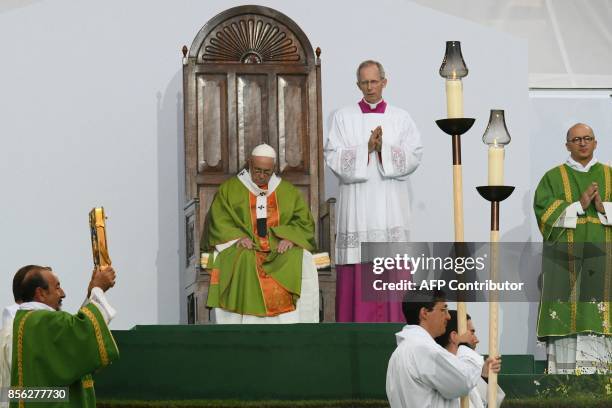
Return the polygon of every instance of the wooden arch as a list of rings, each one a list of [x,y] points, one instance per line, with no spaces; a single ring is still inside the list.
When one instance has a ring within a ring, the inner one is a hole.
[[[309,205],[317,223],[319,247],[329,252],[333,235],[333,212],[324,201],[323,143],[321,101],[321,76],[319,50],[315,53],[307,37],[294,21],[278,11],[263,6],[239,6],[224,11],[214,17],[201,28],[195,37],[190,48],[183,47],[184,133],[185,141],[185,235],[186,245],[185,280],[190,314],[195,315],[194,322],[206,322],[208,314],[204,307],[208,286],[208,275],[199,268],[199,242],[206,214],[219,185],[237,173],[244,165],[252,148],[261,143],[268,143],[278,152],[277,173],[300,189]],[[325,320],[333,319],[334,300],[333,271],[328,271],[322,279],[323,296],[329,298],[325,303]]]
[[[203,26],[194,39],[189,52],[189,57],[205,63],[221,63],[292,64],[315,65],[315,56],[310,42],[304,33],[295,22],[283,14],[273,9],[261,6],[239,6],[220,13]]]

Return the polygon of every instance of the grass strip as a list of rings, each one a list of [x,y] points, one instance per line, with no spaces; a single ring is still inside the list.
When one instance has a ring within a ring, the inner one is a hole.
[[[138,401],[106,400],[97,402],[97,408],[230,408],[390,408],[387,400],[317,400],[283,401],[274,400],[266,401],[220,400],[186,400],[164,401]],[[603,397],[575,396],[577,397],[553,398],[544,399],[538,398],[507,399],[502,403],[502,408],[607,408],[612,407],[612,397]]]
[[[266,401],[221,400],[186,400],[164,401],[134,401],[106,400],[97,402],[97,408],[206,408],[389,408],[389,403],[385,400],[310,400],[280,401],[276,400]]]

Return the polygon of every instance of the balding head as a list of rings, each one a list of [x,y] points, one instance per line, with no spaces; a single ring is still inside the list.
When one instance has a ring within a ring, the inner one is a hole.
[[[61,286],[58,278],[49,267],[43,267],[35,265],[28,265],[20,270],[27,269],[21,284],[21,294],[23,302],[30,302],[34,301],[45,304],[56,310],[61,310],[62,299],[66,296]]]
[[[583,123],[576,123],[569,128],[566,134],[566,141],[570,141],[573,137],[579,136],[590,135],[594,137],[593,129],[588,125]]]
[[[566,136],[566,148],[570,153],[573,160],[580,163],[584,166],[588,164],[592,160],[594,151],[597,146],[597,142],[594,135],[593,129],[589,126],[583,123],[576,123],[568,129]]]

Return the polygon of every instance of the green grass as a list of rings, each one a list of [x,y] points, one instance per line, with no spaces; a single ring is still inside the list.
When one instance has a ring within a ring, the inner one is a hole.
[[[550,398],[549,399],[531,398],[516,399],[504,401],[501,408],[608,408],[612,407],[612,398],[594,397],[588,397],[583,397]]]
[[[340,400],[310,401],[252,401],[230,400],[197,400],[175,401],[123,401],[107,400],[97,402],[97,408],[228,408],[390,408],[386,400]],[[512,399],[504,401],[501,408],[612,408],[612,397],[579,397],[554,398],[548,399],[534,398]]]
[[[252,401],[230,400],[198,400],[176,401],[120,401],[108,400],[106,401],[98,401],[97,408],[204,408],[309,408],[388,408],[389,406],[386,400],[351,400],[299,401]]]

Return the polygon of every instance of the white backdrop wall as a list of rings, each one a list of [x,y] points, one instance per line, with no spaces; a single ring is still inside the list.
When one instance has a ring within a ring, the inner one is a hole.
[[[598,143],[594,156],[601,162],[612,166],[612,90],[535,90],[530,92],[530,106],[529,113],[531,126],[530,130],[531,136],[530,141],[532,154],[532,175],[531,186],[534,191],[540,179],[546,171],[563,162],[569,155],[565,145],[566,131],[574,124],[580,122],[588,124],[593,128]],[[532,235],[536,240],[541,241],[541,236],[536,223],[532,223]]]
[[[609,51],[612,47],[612,0],[415,0],[416,2],[443,12],[498,29],[529,41],[529,86],[539,88],[612,88],[612,55]],[[504,48],[499,46],[498,52],[503,52]]]
[[[120,312],[111,327],[123,330],[137,324],[178,323],[185,314],[179,271],[182,230],[182,97],[181,46],[190,44],[197,31],[213,16],[241,1],[103,1],[51,0],[22,2],[11,1],[0,4],[0,48],[3,58],[0,80],[0,183],[4,197],[0,204],[0,272],[0,305],[11,301],[10,281],[17,268],[31,262],[55,267],[68,294],[64,309],[75,310],[83,299],[91,268],[87,213],[95,205],[106,206],[111,255],[119,276],[117,287],[110,292],[110,299]],[[446,40],[460,40],[470,72],[464,82],[466,115],[478,119],[463,141],[466,240],[488,241],[489,208],[472,187],[486,183],[486,149],[481,140],[491,108],[505,109],[513,140],[507,151],[506,183],[518,186],[511,200],[503,204],[502,239],[527,242],[532,218],[529,206],[530,184],[527,71],[527,41],[408,2],[380,1],[373,10],[370,1],[323,1],[297,2],[276,0],[257,2],[287,14],[305,31],[314,47],[322,47],[323,114],[326,127],[333,110],[356,101],[361,97],[355,85],[355,67],[361,60],[372,58],[383,61],[389,78],[385,99],[410,111],[422,134],[425,151],[423,163],[412,178],[414,241],[449,241],[453,239],[451,195],[452,190],[450,137],[438,130],[433,120],[445,117],[444,81],[438,74]],[[516,313],[502,324],[502,349],[506,353],[533,352],[533,338],[517,331],[528,319],[529,305],[510,305]],[[482,334],[486,332],[486,307],[473,307],[471,311]],[[336,194],[336,179],[328,173],[326,188],[328,197]]]

